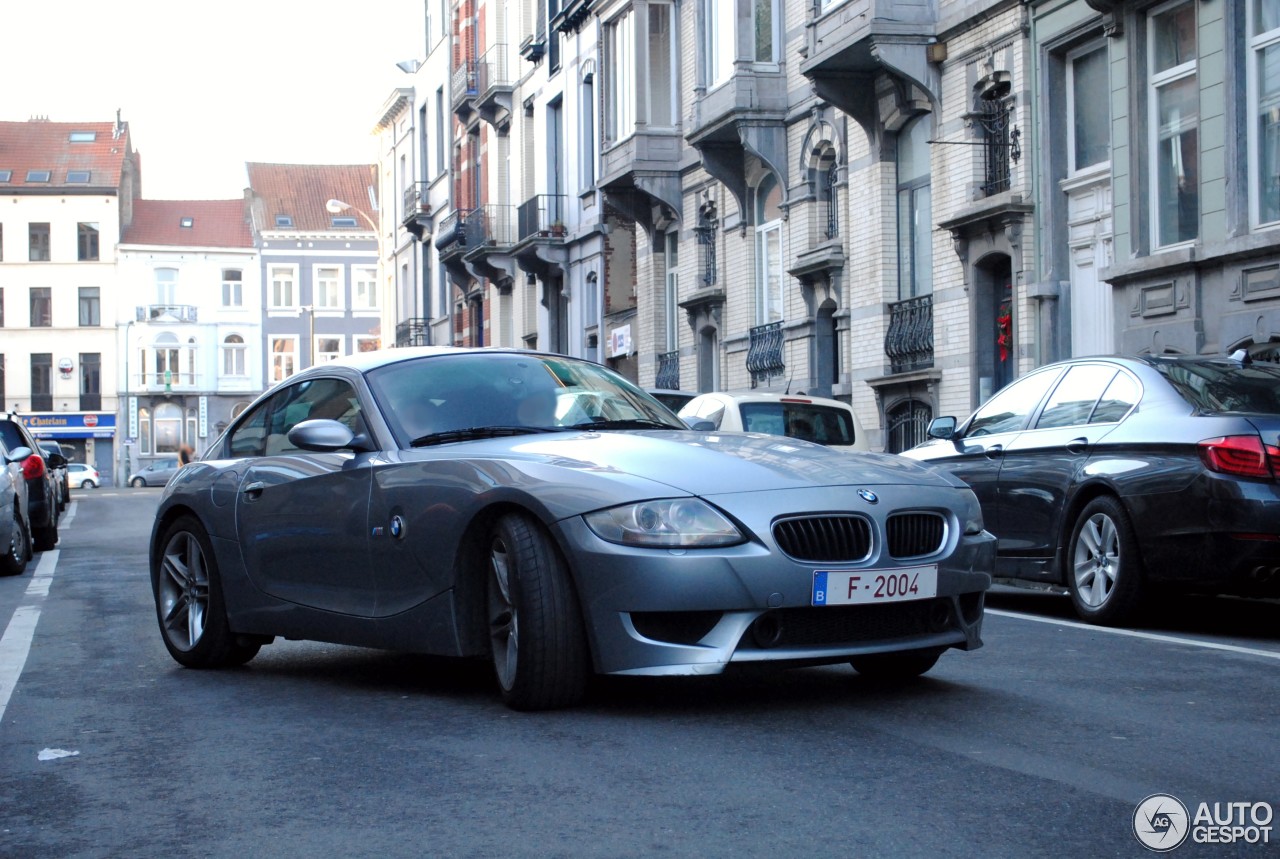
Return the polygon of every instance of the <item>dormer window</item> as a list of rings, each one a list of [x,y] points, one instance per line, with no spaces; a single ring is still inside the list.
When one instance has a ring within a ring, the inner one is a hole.
[[[293,228],[294,224],[293,219],[291,215],[283,214],[277,214],[275,217],[275,227]]]
[[[51,171],[47,170],[29,170],[26,175],[26,182],[31,183],[46,183],[50,181],[51,177]]]
[[[357,220],[353,217],[335,217],[331,219],[333,228],[353,228],[357,227]]]
[[[96,141],[96,131],[72,131],[69,135],[69,142],[74,143],[87,143]]]
[[[194,219],[191,217],[181,217],[180,220],[180,228],[185,229],[189,229],[193,228],[194,224]]]
[[[12,177],[12,170],[0,170],[0,182],[9,183]]]
[[[73,170],[67,172],[66,179],[66,184],[89,184],[92,172],[85,170]]]

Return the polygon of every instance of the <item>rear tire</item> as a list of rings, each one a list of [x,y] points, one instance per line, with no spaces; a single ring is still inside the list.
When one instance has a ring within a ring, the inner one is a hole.
[[[31,538],[26,523],[19,512],[15,509],[13,527],[10,543],[8,550],[0,559],[0,575],[19,575],[24,572],[32,556]]]
[[[174,521],[166,530],[159,544],[165,548],[152,569],[153,594],[163,641],[171,656],[182,665],[193,668],[221,668],[241,665],[252,659],[260,649],[261,643],[239,638],[230,629],[220,578],[207,532],[196,518],[185,516]]]
[[[585,695],[589,661],[585,632],[577,599],[568,571],[552,540],[535,520],[523,514],[508,514],[499,519],[490,531],[487,546],[487,615],[493,665],[504,702],[515,710],[542,710],[571,706]]]
[[[857,657],[850,660],[850,664],[859,674],[873,679],[887,681],[905,681],[921,676],[933,668],[943,651],[935,649],[926,649],[877,654]]]
[[[1128,620],[1136,611],[1143,591],[1143,573],[1140,551],[1127,514],[1122,505],[1113,497],[1101,496],[1089,502],[1081,512],[1071,536],[1066,555],[1068,587],[1078,616],[1091,624],[1116,625]]]
[[[96,484],[93,480],[89,479],[84,481],[80,484],[80,488],[90,490],[96,488]]]
[[[146,481],[142,478],[135,478],[130,482],[130,486],[134,488],[141,488],[146,486]]]
[[[32,529],[32,535],[35,551],[48,551],[54,549],[58,542],[58,525],[59,513],[56,501],[51,501],[49,505],[51,524],[44,527]]]

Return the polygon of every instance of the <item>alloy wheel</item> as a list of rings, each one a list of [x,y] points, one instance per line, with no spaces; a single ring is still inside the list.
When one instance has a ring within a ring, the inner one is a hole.
[[[1115,523],[1110,516],[1100,512],[1091,516],[1082,526],[1074,548],[1073,571],[1077,592],[1081,601],[1090,608],[1098,608],[1106,602],[1114,590],[1121,565],[1120,535]]]
[[[505,544],[501,539],[494,539],[490,554],[490,566],[491,578],[488,590],[488,608],[489,626],[494,666],[499,682],[503,689],[510,690],[516,681],[519,644],[517,611],[512,600],[510,557]]]
[[[210,589],[207,563],[198,540],[190,532],[180,531],[172,536],[164,552],[161,564],[158,593],[162,615],[162,626],[169,641],[179,650],[191,650],[199,643],[205,631],[206,617],[209,607]]]

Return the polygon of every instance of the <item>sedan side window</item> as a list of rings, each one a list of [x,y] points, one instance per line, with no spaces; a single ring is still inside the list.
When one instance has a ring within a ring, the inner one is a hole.
[[[1071,367],[1053,392],[1036,424],[1037,429],[1054,428],[1088,424],[1099,398],[1117,373],[1115,366],[1099,364],[1083,364]]]
[[[1138,401],[1140,394],[1138,384],[1130,377],[1122,372],[1116,376],[1102,396],[1090,419],[1089,423],[1107,423],[1116,422],[1123,418]]]
[[[266,419],[269,402],[258,405],[257,409],[235,428],[230,437],[229,446],[232,457],[262,456],[264,452]]]
[[[964,434],[968,437],[1015,431],[1021,429],[1050,386],[1060,375],[1060,370],[1035,373],[1016,381],[998,393],[976,412]]]

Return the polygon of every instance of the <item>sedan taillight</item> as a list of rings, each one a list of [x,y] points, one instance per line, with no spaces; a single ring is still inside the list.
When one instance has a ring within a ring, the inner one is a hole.
[[[45,463],[42,457],[36,454],[33,454],[22,461],[22,471],[24,479],[31,480],[43,477],[46,473]]]
[[[1280,464],[1280,448],[1264,444],[1261,438],[1255,435],[1242,435],[1206,439],[1198,444],[1200,456],[1206,467],[1216,472],[1251,478],[1275,478]]]

